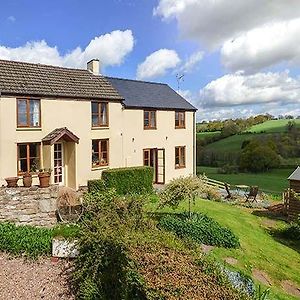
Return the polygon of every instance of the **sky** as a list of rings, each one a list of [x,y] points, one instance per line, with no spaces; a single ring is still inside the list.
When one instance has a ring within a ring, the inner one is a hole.
[[[245,117],[262,113],[269,113],[275,116],[289,114],[296,116],[300,115],[300,0],[128,0],[11,0],[0,2],[0,59],[43,63],[67,67],[86,68],[86,62],[93,58],[100,58],[102,75],[167,83],[198,108],[197,121]],[[179,82],[179,89],[177,77],[183,77]]]

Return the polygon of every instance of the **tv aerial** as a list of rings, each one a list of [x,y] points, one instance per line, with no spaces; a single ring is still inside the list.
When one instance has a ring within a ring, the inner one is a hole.
[[[180,90],[180,83],[183,82],[184,82],[184,76],[186,75],[182,74],[177,74],[176,77],[177,81],[178,93]]]

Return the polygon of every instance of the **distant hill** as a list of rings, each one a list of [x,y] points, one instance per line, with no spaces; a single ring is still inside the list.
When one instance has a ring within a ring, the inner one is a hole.
[[[258,133],[263,131],[267,133],[280,133],[288,131],[286,127],[289,121],[294,121],[297,125],[297,127],[300,127],[300,119],[292,120],[283,119],[281,120],[271,120],[264,122],[264,123],[252,126],[247,132]]]

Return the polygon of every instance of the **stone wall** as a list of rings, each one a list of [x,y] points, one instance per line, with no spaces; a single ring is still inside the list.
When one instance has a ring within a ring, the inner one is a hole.
[[[46,227],[51,227],[57,223],[56,210],[56,205],[58,190],[58,186],[52,186],[48,188],[39,188],[35,186],[30,188],[19,187],[17,188],[5,188],[7,187],[0,188],[0,221],[10,221],[20,225],[30,225]]]

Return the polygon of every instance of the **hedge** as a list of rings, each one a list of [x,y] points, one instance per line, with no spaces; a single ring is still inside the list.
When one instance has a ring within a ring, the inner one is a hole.
[[[187,214],[168,214],[159,219],[158,223],[159,227],[164,229],[175,233],[178,237],[183,238],[188,238],[193,240],[198,243],[203,244],[222,247],[229,248],[237,248],[240,246],[239,239],[229,228],[223,227],[216,221],[206,215],[199,213],[194,213],[190,219]]]
[[[120,168],[105,170],[102,173],[102,178],[106,187],[109,188],[115,188],[118,194],[122,195],[129,194],[145,194],[153,192],[153,167],[142,166],[144,167],[136,167]]]
[[[88,183],[88,192],[92,193],[95,192],[102,192],[106,189],[104,181],[101,179],[97,179],[95,180],[89,180]]]

